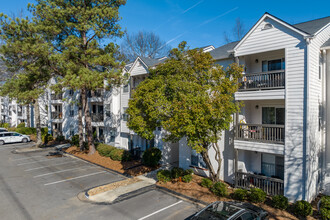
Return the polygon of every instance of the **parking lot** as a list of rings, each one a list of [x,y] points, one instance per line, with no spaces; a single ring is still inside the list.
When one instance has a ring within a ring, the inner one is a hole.
[[[14,154],[10,152],[15,148],[20,148],[28,146],[30,144],[13,144],[1,146],[0,151],[0,197],[5,199],[0,200],[0,212],[5,214],[3,219],[117,219],[187,219],[201,208],[197,205],[162,191],[155,188],[146,189],[129,197],[122,201],[108,205],[101,205],[82,202],[77,198],[77,194],[87,189],[97,186],[126,179],[125,177],[119,174],[107,170],[79,159],[68,157],[47,157],[48,151],[19,154]]]

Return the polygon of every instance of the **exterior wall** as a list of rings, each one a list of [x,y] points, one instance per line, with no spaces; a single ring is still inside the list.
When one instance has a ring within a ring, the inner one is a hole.
[[[326,127],[325,154],[323,158],[324,160],[324,169],[323,173],[324,177],[323,189],[325,194],[330,195],[330,174],[329,176],[330,170],[330,120],[330,115],[328,109],[330,109],[330,87],[326,86],[326,94],[325,109],[328,111],[325,111],[325,117],[326,121],[325,126]],[[330,85],[330,49],[326,49],[328,50],[325,50],[325,57],[326,59],[324,65],[325,74],[324,75],[326,80],[325,83],[326,85]]]
[[[305,117],[304,104],[306,100],[304,87],[305,83],[306,67],[305,63],[306,55],[306,44],[304,38],[296,32],[290,30],[271,19],[266,18],[240,46],[235,53],[236,56],[243,56],[271,51],[276,51],[284,49],[286,62],[286,78],[285,99],[286,117],[285,158],[285,176],[284,180],[285,188],[285,195],[291,200],[303,199],[304,170],[305,166],[304,164],[305,146],[304,131],[305,125],[304,121]],[[267,22],[272,24],[273,28],[266,30],[261,30]],[[281,56],[284,54],[277,54]],[[250,70],[254,71],[255,69]]]
[[[322,121],[322,110],[324,105],[325,99],[323,83],[325,79],[324,75],[319,78],[320,70],[320,64],[323,61],[319,59],[321,54],[320,48],[330,37],[330,25],[324,29],[312,39],[308,47],[307,63],[308,67],[307,103],[308,107],[307,112],[307,120],[306,141],[306,200],[310,201],[316,197],[319,191],[321,183],[322,175],[321,171],[322,167],[320,159],[324,153],[324,127],[322,122],[319,128],[319,116]]]

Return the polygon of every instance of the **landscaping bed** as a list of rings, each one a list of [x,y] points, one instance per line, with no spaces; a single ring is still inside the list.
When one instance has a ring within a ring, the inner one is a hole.
[[[116,171],[121,173],[126,174],[133,176],[138,176],[145,173],[146,173],[158,168],[153,168],[143,165],[140,160],[119,161],[115,161],[108,157],[101,156],[97,150],[93,155],[88,155],[88,151],[84,151],[82,152],[79,148],[75,146],[72,146],[65,150],[65,152],[66,152],[83,159],[99,165]]]
[[[206,187],[202,187],[201,184],[203,177],[197,175],[193,175],[193,179],[188,183],[182,182],[175,180],[170,181],[165,183],[161,182],[157,182],[157,185],[168,189],[195,199],[203,201],[207,203],[211,203],[217,201],[232,201],[233,199],[225,197],[218,197]],[[258,204],[253,203],[253,204],[262,208],[268,212],[270,216],[270,219],[279,220],[287,220],[287,219],[291,220],[300,219],[291,214],[290,212],[274,208],[270,204],[272,203],[268,197],[266,201],[267,202]],[[308,216],[306,219],[310,220],[319,219],[317,215],[317,211],[315,206],[313,206],[314,212],[314,216]],[[228,193],[231,194],[235,190],[228,186]]]

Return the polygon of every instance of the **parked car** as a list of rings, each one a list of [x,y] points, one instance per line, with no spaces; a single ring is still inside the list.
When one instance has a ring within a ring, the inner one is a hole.
[[[217,220],[215,219],[224,220],[261,220],[265,220],[269,218],[267,212],[263,209],[248,203],[238,202],[231,202],[217,201],[207,206],[196,214],[190,219],[195,220]]]
[[[0,133],[3,132],[7,132],[9,131],[5,128],[0,128]]]
[[[2,145],[8,143],[12,143],[21,142],[25,143],[30,141],[30,137],[28,135],[24,135],[16,132],[3,132],[1,133],[0,134],[0,145]]]

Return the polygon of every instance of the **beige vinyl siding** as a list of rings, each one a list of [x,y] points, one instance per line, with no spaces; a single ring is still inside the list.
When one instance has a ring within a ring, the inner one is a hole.
[[[311,41],[309,45],[309,51],[308,55],[309,61],[309,74],[308,78],[309,82],[308,95],[308,109],[307,122],[308,126],[307,135],[307,172],[307,189],[306,187],[307,196],[306,194],[308,200],[312,200],[318,193],[317,189],[319,185],[318,180],[319,172],[321,168],[319,165],[319,157],[324,151],[324,144],[322,147],[322,143],[324,139],[324,130],[319,131],[319,105],[325,105],[324,100],[325,101],[322,88],[323,88],[323,80],[325,80],[325,75],[322,76],[320,80],[319,75],[320,48],[330,37],[330,26],[323,30],[313,39]]]

